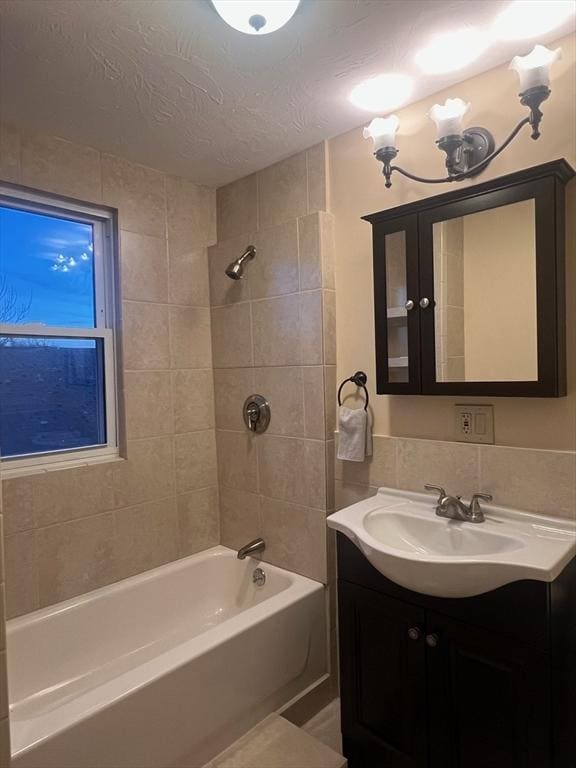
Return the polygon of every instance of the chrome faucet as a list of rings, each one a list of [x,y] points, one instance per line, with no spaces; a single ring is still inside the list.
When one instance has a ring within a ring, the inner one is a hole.
[[[492,495],[484,493],[478,493],[473,495],[469,506],[462,501],[460,496],[455,497],[447,494],[443,487],[426,484],[425,489],[429,491],[433,491],[438,492],[439,496],[436,507],[436,515],[445,518],[464,521],[474,523],[482,523],[486,519],[478,501],[481,499],[489,502],[493,499]]]
[[[248,555],[252,555],[256,552],[262,552],[265,548],[265,543],[262,538],[258,538],[253,540],[239,549],[237,553],[237,558],[241,560],[245,559]]]

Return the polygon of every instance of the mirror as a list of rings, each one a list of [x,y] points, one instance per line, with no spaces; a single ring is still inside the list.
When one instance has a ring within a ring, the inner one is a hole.
[[[535,200],[527,200],[433,223],[434,293],[435,298],[434,323],[436,358],[436,382],[479,382],[538,381]]]

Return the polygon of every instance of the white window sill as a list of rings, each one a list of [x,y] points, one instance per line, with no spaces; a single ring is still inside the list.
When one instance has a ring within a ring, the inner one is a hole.
[[[0,460],[0,479],[5,480],[13,478],[75,468],[125,460],[120,454],[118,449],[104,449],[87,456],[85,451],[83,455],[72,456],[70,453],[52,457],[45,456],[28,459],[8,459]]]

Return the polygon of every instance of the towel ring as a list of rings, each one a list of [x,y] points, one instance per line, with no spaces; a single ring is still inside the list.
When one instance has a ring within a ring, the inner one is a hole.
[[[362,371],[357,371],[354,375],[346,379],[340,384],[337,395],[338,405],[341,406],[341,392],[344,386],[347,382],[351,382],[364,390],[365,400],[364,410],[367,411],[369,403],[369,394],[366,386],[367,380],[367,375]]]

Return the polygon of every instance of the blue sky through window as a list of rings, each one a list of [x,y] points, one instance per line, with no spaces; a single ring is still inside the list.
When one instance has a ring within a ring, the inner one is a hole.
[[[16,319],[2,316],[6,311],[6,299],[0,296],[0,322],[16,322],[20,325],[31,324],[76,328],[95,328],[94,274],[93,251],[93,230],[92,225],[0,206],[0,294],[3,285],[5,297],[10,292],[17,308]]]

